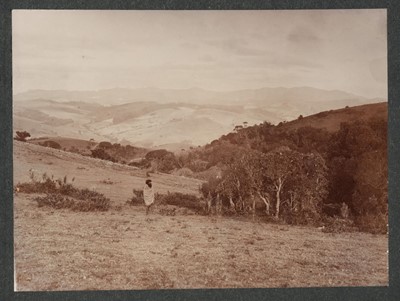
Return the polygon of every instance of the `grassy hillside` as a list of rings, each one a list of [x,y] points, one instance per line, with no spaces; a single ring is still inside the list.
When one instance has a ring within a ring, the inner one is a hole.
[[[83,156],[76,154],[32,144],[14,141],[14,183],[29,181],[29,170],[33,169],[36,175],[40,178],[44,172],[49,176],[54,175],[55,178],[63,178],[65,175],[70,180],[75,177],[74,183],[77,187],[93,189],[107,195],[115,205],[123,205],[132,195],[132,189],[142,189],[147,176],[145,171],[129,166]],[[198,180],[158,173],[153,173],[151,177],[158,192],[165,194],[168,192],[178,192],[199,195],[198,189],[202,182]],[[111,184],[106,184],[107,180],[110,180]]]

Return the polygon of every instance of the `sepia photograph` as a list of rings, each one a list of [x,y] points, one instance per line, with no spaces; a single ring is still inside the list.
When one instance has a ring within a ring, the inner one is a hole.
[[[389,285],[388,250],[388,60],[387,9],[265,10],[34,10],[14,9],[12,13],[13,140],[14,291],[69,291],[245,288],[375,287]]]

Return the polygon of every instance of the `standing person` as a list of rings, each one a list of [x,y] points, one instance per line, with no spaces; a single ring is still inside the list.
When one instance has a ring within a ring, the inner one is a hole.
[[[150,208],[153,205],[154,201],[154,191],[152,187],[152,182],[149,178],[147,181],[146,179],[145,185],[143,190],[143,194],[144,200],[146,207],[146,215],[148,215]]]

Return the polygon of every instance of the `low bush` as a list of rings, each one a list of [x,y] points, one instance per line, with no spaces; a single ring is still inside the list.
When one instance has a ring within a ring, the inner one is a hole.
[[[52,176],[51,178],[44,173],[42,176],[42,180],[37,180],[33,171],[30,171],[31,182],[18,184],[17,187],[19,192],[30,193],[44,193],[47,195],[37,197],[34,199],[38,204],[39,207],[48,206],[57,209],[68,208],[77,211],[107,211],[110,207],[110,200],[100,193],[87,189],[80,189],[67,182],[67,178],[54,180]]]
[[[91,150],[91,157],[103,160],[105,160],[113,162],[117,162],[117,160],[109,154],[102,148],[97,148],[93,150]]]
[[[17,184],[17,185],[19,192],[28,193],[55,193],[57,190],[57,184],[53,181],[51,179],[47,179],[43,182],[29,182]]]
[[[126,203],[133,206],[137,206],[144,205],[144,203],[143,190],[137,189],[133,189],[133,195]],[[156,192],[155,197],[155,203],[160,203],[160,202],[163,197],[164,196]]]
[[[25,131],[21,132],[23,131],[16,131],[16,137],[15,135],[14,140],[23,141],[21,142],[26,142],[26,139],[32,136],[27,132]]]
[[[93,211],[107,211],[109,208],[109,199],[105,198],[103,195],[99,194],[97,196],[87,199],[73,199],[59,193],[52,193],[45,196],[40,196],[33,199],[38,203],[39,207],[47,206],[56,209],[70,209],[74,211],[80,211],[84,212]]]
[[[131,199],[127,201],[127,205],[128,204],[133,206],[142,205],[144,204],[143,191],[144,190],[141,190],[133,189],[133,195]]]
[[[56,149],[60,149],[62,148],[60,144],[56,142],[51,140],[47,140],[47,141],[42,142],[44,143],[39,143],[39,145],[52,148]]]
[[[188,208],[194,210],[198,212],[203,210],[204,206],[199,198],[194,195],[175,192],[176,193],[169,193],[165,195],[162,196],[161,200],[160,200],[162,204],[174,205],[175,206]]]
[[[335,233],[352,232],[356,232],[360,230],[355,226],[353,221],[351,219],[347,219],[335,217],[326,217],[324,220],[323,225],[324,223],[324,229],[323,227],[322,232],[329,233]]]
[[[356,224],[360,230],[361,231],[368,232],[374,234],[386,234],[388,231],[388,219],[387,215],[382,213],[377,213],[379,214],[368,214],[356,218],[355,221]]]

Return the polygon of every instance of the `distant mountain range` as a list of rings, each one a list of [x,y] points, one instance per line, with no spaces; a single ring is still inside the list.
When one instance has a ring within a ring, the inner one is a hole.
[[[198,88],[177,90],[152,88],[136,89],[114,89],[94,91],[60,91],[34,90],[14,95],[14,130],[27,130],[33,137],[46,136],[59,136],[84,139],[104,140],[129,144],[149,148],[157,148],[178,149],[205,144],[233,130],[236,125],[246,124],[251,125],[267,121],[274,124],[295,119],[300,115],[305,116],[328,110],[386,101],[385,99],[367,98],[336,90],[330,91],[306,87],[296,88],[266,88],[225,92],[210,91]]]

